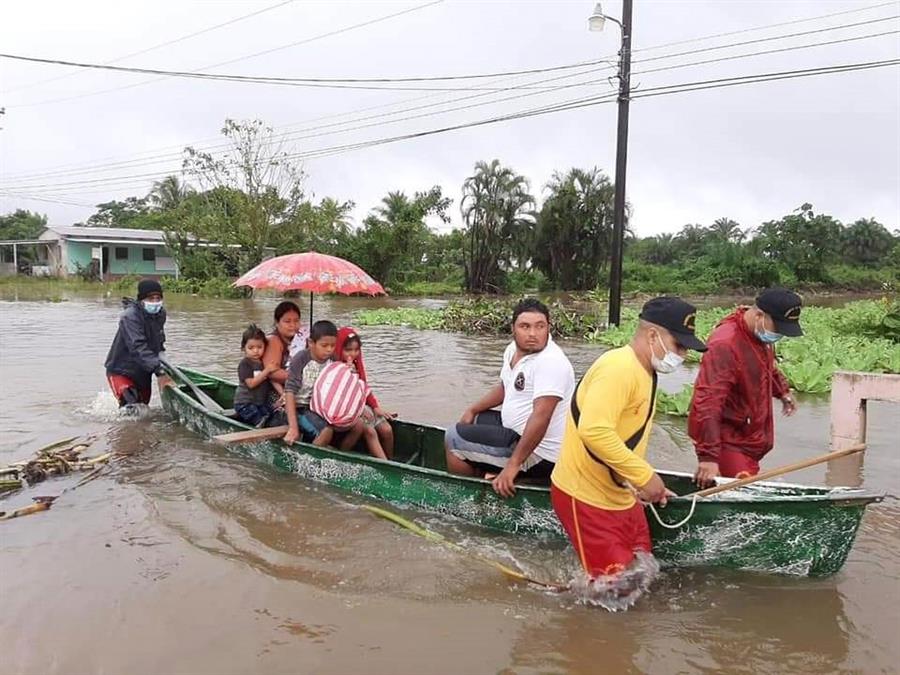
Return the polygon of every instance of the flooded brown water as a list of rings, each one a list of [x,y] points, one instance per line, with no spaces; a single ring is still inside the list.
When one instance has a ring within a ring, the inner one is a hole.
[[[64,495],[49,512],[0,524],[0,673],[391,673],[766,673],[895,672],[900,661],[900,502],[890,499],[869,509],[846,567],[830,579],[804,579],[706,569],[664,570],[650,594],[628,612],[616,614],[512,583],[490,568],[422,540],[358,508],[365,500],[241,459],[167,420],[154,393],[151,415],[139,420],[117,420],[101,366],[116,325],[118,298],[70,297],[60,304],[15,297],[7,290],[0,302],[0,463],[24,458],[41,445],[75,434],[99,433],[96,450],[108,449],[130,454],[100,478]],[[382,402],[405,417],[447,425],[496,375],[504,341],[393,328],[363,329],[368,369]],[[233,378],[242,326],[251,320],[267,324],[274,300],[240,301],[169,297],[168,352],[172,360]],[[856,482],[875,490],[899,491],[898,409],[870,405],[869,447],[863,467],[813,468],[792,477],[795,482]],[[575,569],[574,557],[563,547],[547,548],[421,513],[416,520],[481,552],[547,578],[566,579]],[[768,465],[784,463],[828,449],[828,398],[810,397],[793,420],[778,420],[778,446]],[[665,419],[654,428],[652,459],[661,468],[690,469],[694,460],[681,421]],[[317,315],[344,323],[370,300],[316,298]],[[34,494],[57,494],[74,480],[66,478],[49,481],[3,501],[5,510],[27,503]],[[595,345],[562,344],[580,373],[601,351]],[[673,391],[691,374],[663,383]]]

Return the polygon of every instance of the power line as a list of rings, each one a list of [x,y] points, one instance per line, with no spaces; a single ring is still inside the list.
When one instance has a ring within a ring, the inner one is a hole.
[[[260,15],[289,4],[296,0],[284,0],[275,4],[206,28],[133,52],[102,62],[105,65],[116,63],[194,38]],[[67,73],[54,77],[4,90],[8,93],[30,88],[69,77],[76,73]]]
[[[658,49],[711,40],[722,37],[726,37],[773,28],[810,22],[828,18],[878,9],[888,6],[897,6],[897,0],[891,1],[853,9],[798,19],[742,29],[675,41],[646,47],[633,49],[633,53],[649,51]]]
[[[138,157],[128,160],[124,160],[110,164],[72,163],[47,168],[52,169],[56,167],[56,171],[14,175],[7,178],[13,180],[30,180],[35,178],[48,177],[77,173],[88,173],[95,169],[102,169],[106,167],[147,164],[149,160],[157,160],[150,163],[159,163],[165,160],[166,155],[156,154],[144,159]],[[890,5],[897,5],[894,1],[846,11],[820,15],[792,21],[771,24],[724,33],[720,33],[642,48],[634,51],[648,51],[676,45],[702,41],[716,38],[794,24],[819,20],[836,16],[875,9]],[[430,98],[434,98],[434,94],[417,97],[386,104],[370,106],[333,115],[326,115],[291,124],[285,128],[323,120],[335,119],[375,110],[389,109],[401,105]],[[406,112],[442,106],[443,102],[439,101],[434,103],[402,109],[395,112],[388,112],[377,115],[349,120],[345,122],[339,122],[302,129],[294,133],[298,133],[325,128],[329,128],[366,120],[387,117]],[[641,71],[646,73],[726,60],[764,54],[769,52],[756,52],[756,53],[689,63],[663,68]],[[500,92],[482,92],[465,96],[452,98],[446,103],[450,103],[489,96]],[[177,151],[170,156],[174,159],[180,158],[184,147],[187,143],[168,146]],[[218,147],[227,147],[228,143],[218,143],[206,149],[213,150]],[[553,78],[532,84],[568,78],[574,75],[567,75],[560,78]],[[67,167],[84,167],[82,171],[62,170]],[[293,135],[286,131],[280,137],[286,139]],[[684,52],[679,55],[698,52],[704,50],[694,50],[690,52]],[[510,86],[506,90],[515,90],[520,86]],[[160,152],[156,150],[137,154],[145,155],[149,152]],[[801,46],[796,48],[805,48],[808,46]],[[219,139],[208,139],[211,141]]]
[[[632,76],[640,74],[647,74],[695,66],[722,62],[764,55],[802,50],[815,47],[826,46],[858,41],[892,35],[900,34],[900,30],[893,30],[884,32],[835,40],[768,50],[716,58],[643,70],[632,71]]]
[[[495,91],[495,88],[481,89],[474,87],[392,87],[380,86],[380,83],[432,81],[451,81],[543,73],[571,69],[601,64],[603,61],[590,61],[526,70],[451,76],[394,78],[300,78],[273,76],[252,76],[191,71],[184,71],[118,66],[61,60],[0,53],[0,58],[20,61],[88,69],[104,70],[123,73],[153,74],[168,77],[188,78],[245,83],[283,85],[320,88],[356,89],[398,91]],[[368,85],[355,83],[373,83]]]
[[[290,48],[300,46],[315,41],[347,32],[372,25],[414,12],[442,3],[445,0],[433,0],[424,4],[362,22],[354,24],[320,34],[298,41],[213,64],[204,67],[204,69],[212,69]],[[19,108],[32,107],[75,100],[133,88],[164,79],[164,76],[127,85],[69,96],[6,107],[13,108]]]
[[[19,198],[28,200],[52,203],[75,206],[88,207],[93,207],[94,204],[73,200],[60,196],[52,196],[48,194],[41,196],[30,194],[17,193],[5,190],[0,194],[0,198]]]
[[[789,79],[796,79],[821,75],[867,70],[900,65],[900,59],[890,59],[881,61],[845,64],[798,70],[754,74],[730,78],[722,78],[669,85],[644,90],[642,94],[631,97],[640,98],[771,81]],[[345,149],[358,149],[437,134],[455,130],[557,112],[579,109],[616,101],[617,93],[569,101],[536,109],[473,122],[367,142],[311,151],[316,156],[336,154]],[[303,159],[303,152],[285,157]]]
[[[803,36],[873,24],[900,18],[899,14],[850,24],[845,24],[806,31],[750,40],[722,45],[697,49],[665,55],[634,60],[633,63],[641,63],[712,51],[765,42]]]
[[[134,73],[172,77],[259,84],[324,88],[377,90],[426,91],[478,91],[477,87],[448,88],[412,87],[401,87],[383,86],[392,83],[450,81],[549,72],[599,64],[599,60],[520,71],[427,77],[371,78],[321,78],[220,74],[207,72],[130,67],[42,58],[0,53],[0,58],[22,61],[125,73]],[[839,30],[873,24],[900,18],[900,14],[887,17],[784,35],[773,36],[724,45],[704,48],[635,60],[635,63],[647,62],[718,50]]]
[[[451,81],[503,77],[544,73],[595,65],[603,61],[597,60],[530,69],[487,73],[434,76],[363,78],[343,78],[260,76],[209,73],[194,71],[177,71],[147,68],[115,66],[104,63],[100,64],[0,53],[0,58],[45,64],[90,69],[109,70],[119,72],[162,75],[180,77],[196,77],[265,83],[270,82],[325,84],[398,83],[413,82]]]
[[[344,152],[439,134],[506,121],[594,106],[615,101],[616,93],[573,100],[542,107],[476,121],[367,141],[321,148],[305,152],[285,155],[284,159],[308,159],[334,155]],[[900,65],[900,58],[879,61],[842,64],[806,69],[773,72],[687,82],[646,89],[632,98],[641,98],[779,80],[783,80],[872,69]],[[20,186],[16,189],[56,188],[97,183],[116,183],[100,179],[53,184]],[[162,176],[158,172],[124,177],[120,181]]]
[[[442,103],[419,106],[402,111],[371,116],[345,122],[339,122],[312,127],[289,134],[285,133],[280,136],[279,141],[289,140],[301,140],[357,130],[385,124],[391,124],[439,114],[445,114],[552,92],[570,88],[603,83],[602,79],[585,81],[549,87],[542,91],[501,98],[468,105],[454,107],[423,114],[390,119],[380,123],[346,126],[355,122],[363,122],[388,116],[395,116],[402,112],[431,108]],[[850,42],[890,35],[897,35],[900,31],[895,30],[874,34],[815,43],[754,52],[663,67],[641,71],[635,71],[633,75],[651,73],[776,53],[786,52]],[[166,163],[184,157],[181,153],[161,155],[157,158],[137,159],[105,165],[96,165],[86,169],[33,174],[25,177],[11,178],[16,181],[113,171],[120,168]],[[318,134],[298,135],[304,132],[316,131],[336,127],[340,127],[336,130]],[[537,81],[538,83],[571,78],[572,74]],[[205,151],[229,147],[229,143],[222,143]],[[592,69],[576,75],[588,74],[602,69]],[[520,86],[506,88],[506,90],[525,88]],[[464,97],[464,99],[477,98],[474,96]],[[476,97],[484,97],[483,93]]]
[[[307,132],[346,126],[350,124],[395,116],[405,112],[423,110],[456,102],[474,99],[508,91],[515,91],[521,89],[520,84],[491,92],[475,94],[456,98],[449,101],[432,103],[350,120],[343,122],[336,122],[304,128],[291,133],[280,134],[276,141],[295,140],[306,137],[297,135]],[[94,173],[98,170],[120,168],[131,165],[139,166],[170,161],[181,160],[183,156],[184,145],[179,145],[179,152],[159,155],[148,158],[129,160],[103,165],[90,165],[87,169],[37,173],[11,177],[7,180],[19,181],[67,175],[74,175],[86,173]],[[520,95],[485,101],[477,104],[434,111],[429,115],[445,114],[483,105],[489,105],[519,98]],[[604,70],[613,70],[612,65],[601,68],[595,68],[577,73],[539,80],[530,84],[545,83],[578,77]],[[591,80],[587,82],[582,82],[544,89],[520,97],[546,94],[558,89],[599,83],[605,80]],[[202,149],[207,152],[220,148],[224,149],[232,146],[227,141]],[[401,118],[396,120],[385,120],[385,125],[410,118]]]

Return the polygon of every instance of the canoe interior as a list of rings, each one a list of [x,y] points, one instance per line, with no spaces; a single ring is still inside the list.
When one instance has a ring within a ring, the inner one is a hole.
[[[757,483],[699,502],[688,525],[674,530],[661,527],[648,512],[655,554],[665,562],[677,565],[711,565],[789,574],[819,576],[835,573],[845,562],[866,505],[883,497],[860,490],[767,483]],[[362,451],[347,452],[300,443],[289,448],[277,441],[229,446],[234,450],[285,470],[363,495],[370,495],[393,503],[446,513],[489,528],[547,538],[564,536],[550,504],[548,487],[523,483],[512,500],[497,498],[487,481],[446,474],[442,428],[395,419],[395,461],[375,460]],[[194,397],[187,385],[180,382],[163,393],[163,406],[190,428],[207,436],[251,428],[233,419],[207,411]],[[183,374],[226,409],[232,408],[235,384],[193,369],[181,368]],[[678,494],[688,494],[695,489],[689,474],[659,471],[668,487]],[[659,513],[667,523],[679,521],[690,513],[691,500],[675,500]]]

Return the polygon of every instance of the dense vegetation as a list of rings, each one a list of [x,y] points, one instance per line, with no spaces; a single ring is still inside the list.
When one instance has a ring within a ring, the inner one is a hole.
[[[611,242],[614,184],[598,169],[573,168],[554,174],[538,194],[522,174],[496,160],[476,163],[473,174],[463,180],[459,205],[463,228],[439,232],[430,225],[449,222],[453,201],[437,186],[412,192],[390,191],[357,226],[349,220],[354,202],[328,197],[317,199],[304,192],[304,172],[293,154],[283,147],[281,139],[260,121],[226,122],[222,130],[225,150],[216,156],[186,147],[183,179],[172,175],[156,183],[148,195],[100,203],[84,225],[162,230],[187,286],[194,289],[227,288],[225,281],[249,269],[267,255],[310,250],[339,255],[358,263],[394,293],[517,292],[554,289],[603,292],[607,279]],[[869,218],[846,225],[804,203],[794,212],[750,229],[724,217],[709,225],[687,224],[678,233],[639,238],[627,233],[624,287],[627,292],[703,294],[782,283],[805,288],[890,290],[900,283],[900,235]],[[0,240],[35,237],[47,221],[41,215],[18,211],[0,218]],[[221,244],[220,248],[194,246],[197,238]]]
[[[822,393],[830,391],[832,372],[839,370],[900,373],[900,302],[886,299],[854,302],[842,308],[806,307],[803,312],[804,337],[779,341],[776,349],[779,365],[795,390],[807,393]],[[449,303],[444,309],[385,309],[360,311],[354,320],[361,325],[389,324],[409,326],[420,329],[435,329],[508,336],[512,301],[479,299]],[[551,307],[554,333],[561,337],[579,338],[613,347],[625,345],[631,338],[637,323],[637,311],[628,307],[624,310],[622,325],[606,330],[598,307],[585,306],[579,309],[556,302]],[[733,309],[727,308],[700,309],[697,318],[697,333],[706,338],[717,323]],[[689,388],[679,394],[662,397],[661,409],[673,413],[685,414],[691,396]],[[688,361],[699,361],[697,353],[689,352]]]

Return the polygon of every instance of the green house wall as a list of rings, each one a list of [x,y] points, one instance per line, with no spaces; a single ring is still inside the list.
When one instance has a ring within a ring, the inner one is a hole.
[[[160,275],[174,275],[175,269],[159,270],[155,260],[147,261],[143,260],[143,248],[152,248],[156,251],[156,259],[169,257],[168,252],[165,246],[152,246],[139,244],[127,245],[105,245],[67,240],[66,245],[67,272],[76,273],[79,267],[90,267],[93,248],[99,246],[104,248],[103,255],[107,265],[105,272],[112,275],[137,275],[141,276]],[[129,258],[120,260],[116,259],[115,252],[116,248],[127,248]]]

